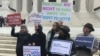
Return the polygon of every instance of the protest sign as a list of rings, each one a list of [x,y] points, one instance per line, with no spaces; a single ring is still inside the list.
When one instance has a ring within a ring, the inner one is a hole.
[[[91,50],[92,50],[94,45],[95,39],[94,37],[89,37],[83,36],[81,37],[77,37],[75,41],[76,48],[77,47],[81,47],[85,46],[85,47],[90,49]]]
[[[19,13],[14,13],[16,14],[11,14],[7,15],[7,22],[9,26],[16,25],[21,25],[21,14]]]
[[[52,2],[43,2],[42,5],[42,16],[43,20],[56,21],[66,21],[64,22],[68,21],[67,22],[71,20],[71,11],[72,7],[71,3],[65,2],[60,3]]]
[[[40,24],[41,24],[42,17],[41,13],[33,13],[29,15],[29,23]]]
[[[50,50],[51,53],[54,54],[62,55],[66,55],[70,56],[72,48],[73,41],[72,43],[72,41],[68,41],[58,40],[53,40]]]
[[[41,56],[40,46],[39,48],[39,46],[23,46],[23,56]]]

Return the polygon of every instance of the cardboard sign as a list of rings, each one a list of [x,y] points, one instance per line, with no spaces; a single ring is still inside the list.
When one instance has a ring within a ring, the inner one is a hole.
[[[95,38],[91,37],[81,36],[83,37],[77,37],[75,41],[76,48],[77,47],[81,47],[79,46],[83,47],[81,46],[86,46],[86,48],[93,49],[93,45],[94,45]]]
[[[50,50],[51,53],[54,54],[62,55],[66,55],[70,56],[72,48],[73,41],[72,43],[72,41],[68,41],[58,40],[53,40]]]
[[[41,51],[39,46],[24,46],[23,49],[23,56],[41,56]]]
[[[37,24],[41,24],[42,17],[41,13],[33,13],[29,15],[29,23]]]
[[[60,3],[52,2],[43,2],[42,5],[42,16],[43,14],[42,18],[43,20],[54,21],[62,21],[67,22],[65,21],[69,22],[71,19],[71,11],[72,7],[71,3],[65,2]]]
[[[16,25],[21,25],[21,14],[19,13],[14,13],[16,14],[11,14],[7,15],[7,22],[9,26]]]

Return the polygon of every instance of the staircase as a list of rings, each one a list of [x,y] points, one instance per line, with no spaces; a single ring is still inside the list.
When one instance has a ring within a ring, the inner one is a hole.
[[[16,43],[16,38],[14,37],[10,37],[0,36],[0,56],[16,56],[15,54],[16,52],[15,53]]]

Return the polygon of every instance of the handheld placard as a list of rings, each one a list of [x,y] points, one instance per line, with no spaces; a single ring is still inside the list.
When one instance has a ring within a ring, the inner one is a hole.
[[[71,53],[73,42],[71,41],[58,40],[53,40],[51,45],[50,52],[53,54],[62,55],[66,55],[70,56],[71,54]]]
[[[94,46],[95,38],[93,37],[89,37],[83,36],[81,37],[77,37],[75,41],[75,46],[78,47],[84,47],[84,46],[89,49],[92,50]]]
[[[41,53],[40,46],[23,46],[23,56],[41,56]]]

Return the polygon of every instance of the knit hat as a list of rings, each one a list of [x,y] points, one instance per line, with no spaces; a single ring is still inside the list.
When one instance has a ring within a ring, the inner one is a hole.
[[[23,24],[22,26],[21,24],[21,28],[25,28],[27,33],[28,31],[27,26]]]

